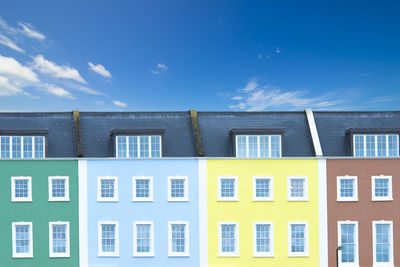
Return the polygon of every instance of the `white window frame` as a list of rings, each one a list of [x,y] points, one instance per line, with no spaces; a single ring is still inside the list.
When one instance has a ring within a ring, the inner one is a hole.
[[[253,222],[253,257],[274,257],[274,236],[273,231],[274,233],[273,226],[273,222],[259,221],[255,222]],[[258,252],[257,249],[257,225],[269,225],[270,227],[270,234],[269,232],[270,241],[269,245],[270,251],[268,252]]]
[[[337,201],[344,202],[348,201],[350,202],[354,201],[358,201],[358,177],[356,176],[352,176],[346,175],[344,176],[337,176]],[[340,195],[340,191],[341,187],[340,186],[340,182],[342,179],[346,179],[348,180],[353,179],[354,181],[354,193],[352,197],[343,197]]]
[[[132,201],[135,202],[146,202],[153,201],[153,177],[151,176],[133,176],[132,179]],[[136,184],[137,180],[149,180],[149,196],[147,197],[137,197],[136,194]]]
[[[399,134],[381,134],[377,133],[379,134],[353,134],[353,156],[356,157],[389,157],[389,135],[395,135],[397,138],[397,143],[399,146]],[[378,135],[382,135],[386,136],[386,155],[384,156],[378,156],[378,146],[377,137]],[[366,136],[374,136],[375,152],[375,156],[367,156],[366,150],[367,152],[366,140]],[[356,156],[355,149],[355,136],[362,136],[363,138],[363,152],[364,156]],[[395,157],[399,157],[399,152],[400,154],[399,148],[397,148],[397,155],[393,156]]]
[[[37,158],[35,156],[35,137],[43,137],[43,158],[46,158],[46,152],[45,148],[46,144],[46,137],[42,135],[36,135],[38,136],[30,135],[26,135],[20,136],[16,135],[6,136],[8,135],[3,135],[1,136],[0,137],[0,159],[1,157],[1,138],[4,137],[8,137],[10,141],[9,148],[10,156],[9,158],[5,158],[3,159],[8,159],[13,158],[12,155],[12,138],[15,137],[19,137],[21,140],[21,158],[24,158],[24,137],[32,137],[32,158],[28,158],[31,159]]]
[[[59,222],[49,222],[49,257],[52,258],[61,258],[70,257],[70,223],[68,222],[63,222],[57,221]],[[53,237],[53,233],[52,229],[53,225],[65,225],[66,227],[66,251],[65,253],[61,253],[53,252],[53,244],[54,246]]]
[[[303,176],[297,175],[299,176],[288,176],[287,179],[287,200],[290,201],[308,201],[308,176]],[[296,179],[303,179],[304,181],[304,192],[303,197],[295,197],[291,196],[291,180],[295,180]]]
[[[48,179],[48,183],[49,197],[48,201],[70,201],[69,188],[69,176],[49,176]],[[61,179],[65,180],[65,197],[54,197],[52,196],[52,192],[53,180],[61,180]]]
[[[253,176],[253,201],[274,201],[273,194],[274,189],[273,186],[273,176]],[[268,180],[269,180],[269,196],[267,197],[257,197],[256,192],[256,180],[263,180],[261,179]]]
[[[157,158],[162,158],[162,135],[116,135],[115,138],[115,150],[116,152],[115,157],[118,158],[152,158],[151,153],[151,137],[155,136],[159,136],[160,138],[160,157],[154,157]],[[141,150],[140,149],[140,138],[138,138],[138,148],[137,153],[138,151],[138,156],[136,157],[129,157],[129,137],[142,137],[140,136],[144,137],[143,136],[148,138],[148,147],[149,157],[141,157],[140,154]],[[125,157],[119,157],[118,154],[118,137],[125,137],[126,139],[126,150],[127,156]]]
[[[288,257],[309,257],[309,231],[308,222],[302,221],[291,221],[293,222],[288,222]],[[305,245],[304,252],[292,252],[291,249],[291,225],[293,225],[294,224],[304,224],[305,226],[305,230],[304,237],[305,235],[305,240],[304,247]]]
[[[189,251],[190,251],[189,248],[189,222],[187,221],[169,221],[168,224],[168,257],[188,257],[190,256]],[[184,224],[185,226],[185,251],[183,252],[172,252],[172,225],[175,224]]]
[[[14,202],[32,202],[32,177],[30,176],[12,176],[11,179],[11,201]],[[28,180],[28,196],[26,197],[15,197],[15,181],[17,180]]]
[[[181,201],[189,201],[188,191],[188,177],[186,176],[169,176],[168,179],[168,201],[174,202]],[[172,180],[184,180],[184,197],[172,197],[171,184]]]
[[[119,222],[117,221],[99,221],[98,224],[98,256],[101,257],[119,257]],[[113,224],[115,225],[115,251],[113,252],[103,252],[102,249],[102,225],[110,225]]]
[[[15,258],[33,258],[33,223],[31,222],[12,222],[12,250],[13,252],[12,257]],[[17,253],[16,250],[16,226],[25,226],[28,225],[29,227],[29,252],[27,253]]]
[[[239,201],[238,192],[238,177],[236,176],[218,176],[218,195],[217,200],[220,201]],[[223,179],[233,179],[234,181],[234,196],[232,197],[222,197],[221,194],[221,180]]]
[[[136,257],[154,257],[154,225],[153,221],[134,221],[133,224],[133,256]],[[150,251],[148,252],[137,252],[137,225],[150,225]]]
[[[227,221],[225,222],[218,222],[218,257],[238,257],[240,256],[239,249],[239,223],[237,222],[231,222]],[[235,251],[233,252],[223,252],[222,249],[222,225],[235,225]]]
[[[116,176],[98,176],[97,179],[97,201],[100,202],[117,202],[118,200],[118,177]],[[101,181],[103,180],[114,180],[114,196],[113,198],[101,197]]]
[[[393,241],[394,243],[393,236],[393,221],[386,221],[383,220],[379,221],[374,221],[372,222],[373,234],[373,267],[394,267],[394,255],[393,246],[394,248]],[[378,224],[388,224],[390,225],[389,242],[390,240],[389,257],[389,263],[382,263],[376,262],[376,225]]]
[[[279,136],[279,143],[280,147],[279,154],[278,158],[282,157],[282,136],[278,134],[274,135],[268,134],[262,134],[256,135],[250,134],[252,135],[246,134],[238,134],[240,135],[235,135],[235,153],[237,158],[239,158],[238,153],[238,137],[241,136],[245,136],[246,138],[246,157],[244,158],[249,158],[249,136],[257,136],[257,158],[272,158],[271,153],[271,137],[274,136]],[[268,156],[266,157],[261,157],[260,154],[260,136],[267,136],[268,138]]]
[[[359,267],[359,245],[358,226],[358,221],[351,221],[347,220],[345,221],[339,221],[337,222],[338,236],[338,246],[342,246],[341,233],[341,226],[344,225],[355,225],[354,230],[354,240],[355,244],[354,255],[354,263],[342,262],[342,258],[341,251],[339,253],[339,260],[340,266],[347,267]]]
[[[392,176],[382,175],[378,176],[372,176],[371,179],[372,188],[371,192],[372,196],[372,201],[393,201],[392,190]],[[387,197],[375,196],[375,180],[377,179],[386,179],[390,180],[388,182],[389,189],[388,187],[388,195]]]

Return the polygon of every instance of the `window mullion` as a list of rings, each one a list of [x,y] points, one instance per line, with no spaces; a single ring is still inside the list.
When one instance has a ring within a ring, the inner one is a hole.
[[[129,136],[126,136],[126,156],[128,159],[129,155]]]
[[[23,136],[19,137],[21,138],[21,158],[24,158],[24,137]]]
[[[151,158],[151,136],[148,136],[148,145],[149,143],[148,148],[149,154],[149,158]]]
[[[12,141],[12,136],[9,136],[10,144],[10,158],[13,158],[12,155],[13,157],[12,152],[12,143],[13,139]]]
[[[386,155],[388,158],[389,154],[389,135],[387,135],[385,136],[386,144]]]
[[[378,157],[378,148],[377,135],[374,136],[375,144],[375,157]]]
[[[268,157],[270,158],[272,156],[271,149],[271,138],[272,140],[271,136],[268,136]]]
[[[260,136],[257,136],[257,156],[259,159],[260,155]]]
[[[246,151],[245,149],[246,154],[246,158],[250,157],[249,156],[249,150],[248,152],[249,148],[249,144],[248,146],[249,139],[248,141],[248,136],[246,136],[246,141],[245,146],[246,144]]]
[[[367,155],[366,150],[367,145],[366,140],[366,135],[363,136],[364,142],[363,143],[364,157],[368,156]]]
[[[141,148],[140,140],[140,136],[138,136],[136,137],[137,141],[137,153],[139,159],[140,157],[141,150],[140,146]]]
[[[35,158],[35,138],[36,137],[32,136],[32,158]]]

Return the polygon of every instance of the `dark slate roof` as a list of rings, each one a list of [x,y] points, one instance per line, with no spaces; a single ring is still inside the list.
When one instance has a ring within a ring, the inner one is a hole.
[[[164,129],[165,133],[162,136],[162,157],[192,157],[196,156],[195,145],[192,129],[191,118],[189,112],[80,112],[80,123],[81,127],[84,157],[113,157],[113,144],[111,134],[113,130],[126,130],[157,129]]]
[[[349,149],[349,140],[346,140],[346,131],[352,128],[365,128],[373,130],[377,130],[382,129],[387,131],[387,128],[400,128],[400,111],[382,112],[318,112],[314,111],[314,116],[324,156],[351,156],[351,153]]]
[[[205,152],[205,156],[212,157],[233,157],[232,140],[228,133],[233,129],[263,129],[277,129],[284,128],[283,141],[283,150],[282,156],[287,157],[292,157],[301,156],[303,157],[315,155],[311,137],[305,112],[198,112],[199,123]]]
[[[72,112],[59,113],[0,113],[0,131],[6,132],[4,131],[21,133],[21,131],[27,134],[33,133],[37,131],[40,132],[47,132],[47,145],[46,147],[47,157],[76,157],[76,142],[74,132],[74,125]]]

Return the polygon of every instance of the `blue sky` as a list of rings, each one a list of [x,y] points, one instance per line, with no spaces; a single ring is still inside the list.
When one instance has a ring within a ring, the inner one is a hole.
[[[0,111],[69,111],[75,109],[83,111],[161,111],[194,109],[212,111],[303,110],[310,107],[316,110],[400,110],[400,1],[187,1],[146,0],[140,1],[27,1],[1,1],[0,9]]]

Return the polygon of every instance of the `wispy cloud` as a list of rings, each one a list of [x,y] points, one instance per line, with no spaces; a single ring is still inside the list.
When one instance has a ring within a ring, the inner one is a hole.
[[[338,95],[332,92],[315,97],[311,97],[309,92],[305,90],[284,91],[279,88],[274,88],[269,85],[259,85],[255,80],[251,80],[244,88],[237,90],[237,95],[230,98],[238,103],[229,106],[229,108],[234,109],[251,111],[276,110],[288,110],[310,108],[322,109],[335,107],[345,102],[345,100],[338,97]]]
[[[88,62],[89,67],[90,67],[89,69],[98,74],[103,76],[107,78],[111,78],[112,76],[110,72],[106,69],[105,68],[103,65],[99,64],[96,65],[91,62]]]
[[[33,61],[31,65],[32,68],[44,74],[45,74],[49,75],[53,77],[73,80],[82,83],[87,83],[81,76],[79,72],[74,68],[64,65],[58,65],[55,63],[51,61],[45,59],[42,55],[37,55],[39,56],[33,57]]]
[[[16,81],[31,82],[39,82],[39,79],[37,75],[31,69],[27,67],[22,65],[12,57],[7,57],[0,55],[0,74],[9,78],[11,77],[12,78],[18,80]]]
[[[64,89],[60,87],[54,85],[48,84],[46,84],[39,88],[39,89],[49,94],[55,95],[55,96],[63,98],[76,99],[71,93]]]
[[[127,104],[123,102],[117,100],[113,100],[113,104],[118,107],[120,108],[124,108],[127,107]]]
[[[20,47],[13,41],[9,38],[1,33],[0,34],[0,44],[2,44],[18,52],[24,53],[26,51]]]
[[[20,22],[18,23],[21,28],[19,31],[20,32],[24,35],[30,38],[36,39],[41,41],[45,39],[46,38],[45,35],[36,30],[34,26],[28,23],[24,23]]]
[[[155,69],[152,69],[149,71],[156,75],[158,75],[162,73],[163,72],[167,72],[168,68],[166,64],[162,63],[158,63]]]
[[[21,89],[14,85],[10,83],[9,79],[5,77],[0,76],[0,96],[11,96],[19,94],[23,92],[22,89]]]

